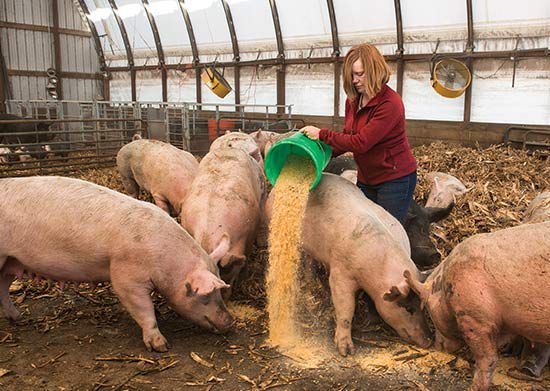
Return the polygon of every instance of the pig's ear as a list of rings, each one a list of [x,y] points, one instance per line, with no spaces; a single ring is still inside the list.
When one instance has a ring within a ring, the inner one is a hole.
[[[224,134],[229,134],[232,132],[230,130],[226,130]]]
[[[216,263],[217,263],[225,256],[228,251],[230,247],[230,241],[229,236],[228,234],[224,232],[220,241],[218,245],[212,252],[210,255],[211,259]]]
[[[392,302],[395,301],[399,301],[404,299],[408,296],[410,289],[406,281],[404,281],[396,285],[392,286],[389,292],[387,292],[383,295],[384,300]]]
[[[229,288],[230,286],[223,281],[212,273],[205,269],[195,270],[191,273],[189,280],[185,283],[186,289],[186,296],[191,297],[197,295],[207,295],[211,293],[216,289]]]

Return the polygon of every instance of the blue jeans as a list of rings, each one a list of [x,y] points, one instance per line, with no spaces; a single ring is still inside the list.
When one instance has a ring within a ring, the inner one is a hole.
[[[407,215],[407,211],[415,190],[417,179],[416,171],[408,175],[376,185],[368,185],[357,181],[357,186],[365,195],[369,199],[382,207],[398,220],[403,225]]]

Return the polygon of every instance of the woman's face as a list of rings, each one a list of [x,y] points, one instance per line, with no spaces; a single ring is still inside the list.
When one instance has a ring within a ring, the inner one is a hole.
[[[364,86],[365,78],[365,73],[361,59],[357,59],[352,65],[352,82],[356,89],[359,94],[363,94],[367,92],[366,91]]]

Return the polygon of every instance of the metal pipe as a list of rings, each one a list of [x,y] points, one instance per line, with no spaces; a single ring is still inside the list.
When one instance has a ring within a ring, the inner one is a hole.
[[[229,5],[226,0],[220,0],[222,3],[226,17],[227,22],[230,34],[233,50],[233,56],[234,54],[233,62],[240,62],[240,56],[239,51],[238,42],[231,12]]]
[[[327,4],[331,26],[331,30],[333,46],[333,51],[332,56],[334,57],[338,57],[340,56],[340,52],[338,35],[336,17],[334,7],[333,0],[327,0]]]
[[[118,12],[118,9],[115,0],[108,0],[108,2],[111,7],[119,28],[122,37],[126,52],[128,62],[129,70],[131,74],[131,88],[132,100],[135,101],[137,97],[136,86],[136,78],[134,66],[134,59],[132,50],[130,44],[126,29],[123,21]]]
[[[284,51],[284,46],[278,13],[275,0],[269,0],[274,26],[276,37],[278,53],[278,59],[283,60],[285,56]]]
[[[165,102],[167,101],[167,73],[165,67],[165,58],[160,36],[154,16],[149,9],[149,0],[142,0],[143,6],[145,10],[153,34],[156,47],[159,64],[161,71],[162,100]]]
[[[191,46],[193,57],[193,62],[195,65],[200,63],[197,45],[192,25],[188,12],[185,5],[184,0],[178,0],[178,3],[185,22]]]
[[[527,49],[515,51],[495,51],[467,53],[461,52],[439,54],[439,58],[449,57],[462,59],[471,58],[475,59],[492,58],[508,58],[514,56],[521,58],[547,58],[550,54],[547,48],[539,48],[535,49]],[[343,62],[343,57],[336,58],[330,57],[315,57],[309,59],[303,58],[289,59],[285,59],[285,64],[289,65],[308,64],[322,64],[338,62]],[[280,62],[277,58],[245,61],[238,62],[240,66],[270,65],[278,65]],[[431,61],[433,54],[423,53],[425,54],[402,54],[403,61]],[[189,64],[168,64],[167,69],[199,69],[209,65],[213,65],[213,63],[202,63],[197,65]],[[112,67],[109,71],[118,72],[127,72],[129,67]],[[238,64],[232,61],[226,62],[217,62],[216,65],[230,67]],[[386,61],[397,61],[400,57],[397,55],[385,55]],[[136,66],[135,69],[140,70],[154,70],[157,66]]]

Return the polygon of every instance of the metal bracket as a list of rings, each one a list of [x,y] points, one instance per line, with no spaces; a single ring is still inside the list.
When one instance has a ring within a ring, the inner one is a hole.
[[[517,67],[517,61],[518,61],[517,57],[517,53],[521,37],[519,34],[516,38],[516,44],[511,59],[513,62],[513,67],[512,84],[512,88],[514,88],[515,84],[515,79]]]
[[[437,54],[437,51],[439,47],[440,43],[440,39],[438,37],[434,50],[432,51],[432,55],[430,61],[430,80],[433,81],[433,76],[435,64],[436,60],[440,58],[440,55]]]
[[[312,45],[309,52],[309,53],[306,59],[307,61],[308,70],[309,69],[311,69],[311,62],[310,62],[313,51],[314,51],[314,47]]]

